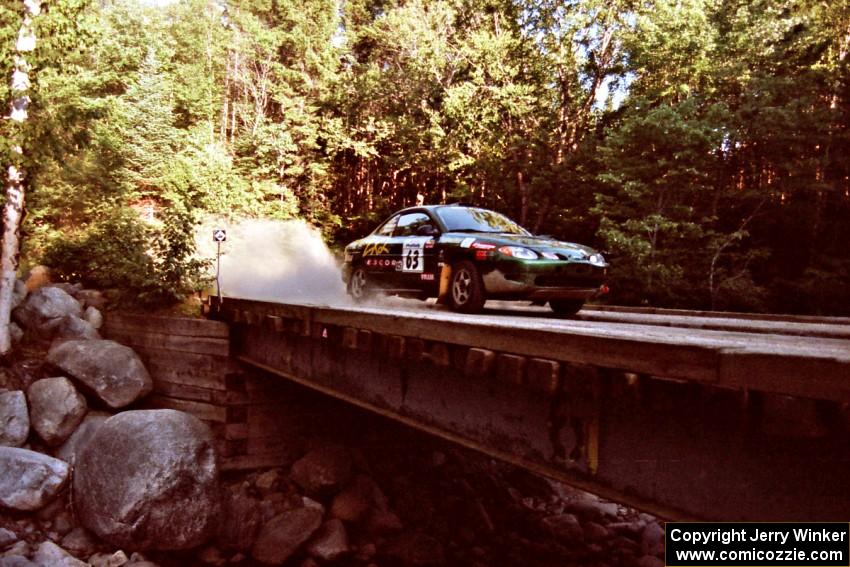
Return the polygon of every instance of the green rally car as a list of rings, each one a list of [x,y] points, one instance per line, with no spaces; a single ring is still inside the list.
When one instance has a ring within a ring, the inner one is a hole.
[[[406,208],[392,215],[367,237],[353,242],[346,247],[343,277],[350,295],[356,300],[364,299],[376,291],[392,294],[417,296],[421,298],[437,297],[459,312],[472,313],[480,311],[487,299],[526,300],[540,303],[547,302],[556,314],[575,314],[587,300],[607,292],[605,281],[608,265],[601,254],[587,246],[555,240],[549,237],[535,236],[502,214],[489,210],[462,205],[434,205]]]

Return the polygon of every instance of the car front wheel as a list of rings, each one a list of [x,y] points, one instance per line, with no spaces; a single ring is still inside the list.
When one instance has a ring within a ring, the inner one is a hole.
[[[353,271],[347,287],[347,290],[352,299],[359,302],[367,299],[372,295],[368,275],[366,271],[363,267],[358,267]]]
[[[580,300],[572,300],[554,299],[549,301],[550,307],[555,314],[565,316],[575,315],[582,307],[585,301]]]
[[[452,309],[463,313],[476,313],[481,311],[486,300],[483,282],[477,267],[472,262],[464,261],[455,265],[452,271],[450,293]]]

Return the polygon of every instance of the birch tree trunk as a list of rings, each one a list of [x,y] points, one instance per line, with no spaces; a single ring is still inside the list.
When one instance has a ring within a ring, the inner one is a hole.
[[[20,247],[19,231],[24,209],[24,172],[14,163],[9,165],[7,174],[6,199],[3,211],[3,233],[0,254],[0,356],[6,356],[11,351],[10,321],[12,298],[16,279]],[[33,19],[40,14],[40,4],[35,0],[24,0],[25,16],[20,28],[16,45],[15,68],[11,81],[12,101],[9,118],[14,122],[23,123],[27,118],[27,108],[30,100],[27,93],[30,85],[29,76],[29,67],[24,55],[35,49],[36,39],[33,29]],[[23,148],[18,144],[13,151],[19,155],[23,155]]]

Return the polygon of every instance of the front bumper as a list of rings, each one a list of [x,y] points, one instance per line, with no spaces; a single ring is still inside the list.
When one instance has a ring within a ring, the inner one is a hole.
[[[605,292],[604,285],[607,273],[607,266],[597,266],[582,262],[550,262],[540,261],[518,262],[496,262],[491,269],[483,272],[483,283],[488,296],[494,297],[527,299],[534,300],[566,299],[589,300]]]

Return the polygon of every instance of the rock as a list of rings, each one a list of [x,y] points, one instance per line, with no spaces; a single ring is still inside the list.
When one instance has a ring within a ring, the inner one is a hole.
[[[3,550],[19,540],[17,536],[14,532],[4,528],[0,528],[0,550]]]
[[[601,541],[607,539],[610,535],[607,529],[603,526],[595,522],[589,521],[584,524],[583,532],[585,540],[590,541]]]
[[[203,563],[209,565],[213,565],[217,567],[221,567],[228,562],[219,549],[213,546],[209,546],[204,548],[195,555]]]
[[[102,327],[103,323],[103,316],[99,309],[91,305],[89,305],[84,312],[83,319],[91,325],[94,329],[98,330]]]
[[[26,285],[24,281],[20,279],[16,279],[13,290],[11,308],[13,310],[22,304],[29,292]]]
[[[299,547],[311,537],[321,525],[322,515],[320,511],[310,508],[301,508],[287,511],[276,516],[263,526],[253,546],[251,554],[253,558],[264,563],[275,565],[281,564],[297,551]]]
[[[571,512],[590,519],[597,520],[616,518],[618,513],[618,505],[614,503],[600,501],[594,497],[589,497],[566,502],[565,509]]]
[[[24,392],[20,390],[0,392],[0,446],[20,447],[28,438],[30,423],[26,399]]]
[[[86,307],[92,307],[100,311],[106,306],[107,300],[101,292],[97,290],[84,289],[77,292],[74,296]]]
[[[9,331],[11,339],[13,343],[17,343],[21,341],[24,336],[24,332],[18,324],[12,321],[9,326]]]
[[[0,506],[22,511],[31,511],[38,510],[55,497],[68,481],[69,467],[65,462],[30,450],[8,447],[0,447]]]
[[[225,548],[243,551],[249,551],[254,543],[262,521],[262,512],[260,506],[260,502],[241,491],[235,490],[229,490],[224,493],[222,501],[222,520],[219,531],[218,544]]]
[[[84,319],[73,315],[68,315],[59,320],[58,324],[54,328],[56,338],[77,339],[102,339],[97,330],[91,323]]]
[[[46,541],[39,545],[33,557],[33,562],[40,567],[88,567],[88,564],[77,559],[56,544],[50,541]]]
[[[584,533],[578,519],[572,514],[558,514],[560,515],[551,516],[544,518],[541,523],[541,527],[553,536],[564,542],[573,543],[577,543],[583,541],[584,537]]]
[[[278,484],[280,475],[279,471],[276,469],[272,469],[260,474],[257,478],[254,484],[261,494],[266,495],[274,491]]]
[[[102,553],[95,554],[88,558],[92,567],[122,567],[130,561],[124,551],[120,550],[112,554]]]
[[[32,383],[26,392],[30,407],[32,427],[47,444],[53,446],[59,445],[71,435],[82,420],[87,410],[86,400],[66,377],[43,378]]]
[[[375,509],[367,517],[365,529],[369,534],[383,534],[400,531],[403,527],[400,519],[395,513],[389,510]]]
[[[342,521],[338,519],[332,519],[324,523],[308,544],[307,551],[311,556],[324,561],[334,561],[349,551],[348,535]]]
[[[148,394],[152,389],[152,381],[142,362],[133,350],[116,342],[107,340],[72,340],[52,345],[47,357],[48,361],[81,382],[101,400],[112,408],[121,408]]]
[[[76,456],[91,439],[100,427],[111,415],[105,412],[93,411],[87,414],[79,425],[61,447],[55,452],[55,456],[73,465]]]
[[[56,515],[53,521],[53,530],[60,536],[64,536],[74,528],[75,524],[71,515],[67,510],[64,510]]]
[[[20,540],[16,542],[3,553],[3,556],[12,556],[17,555],[26,556],[31,554],[29,545],[26,541]]]
[[[170,550],[187,549],[203,544],[216,532],[220,506],[218,498],[218,470],[212,434],[208,427],[193,415],[173,410],[139,410],[123,412],[107,419],[77,456],[73,488],[75,509],[80,523],[99,537],[117,546],[141,550],[151,549]]]
[[[97,543],[88,531],[81,527],[74,528],[63,537],[60,544],[63,548],[68,550],[76,555],[83,556],[88,556],[92,554],[97,547]]]
[[[360,474],[350,484],[335,497],[331,505],[331,515],[347,522],[358,522],[366,512],[373,508],[380,510],[388,510],[388,502],[384,494],[370,477]]]
[[[664,530],[657,522],[651,522],[646,525],[641,535],[640,544],[641,553],[644,555],[663,556],[664,552]]]
[[[37,265],[29,270],[23,277],[27,290],[31,292],[50,283],[51,279],[51,274],[50,270],[47,266]]]
[[[325,446],[311,451],[292,465],[290,478],[310,495],[321,495],[331,493],[348,482],[351,475],[352,462],[350,453],[346,448],[337,446]]]
[[[12,555],[8,556],[0,557],[0,567],[40,567],[25,557],[21,555]]]
[[[384,552],[388,557],[401,565],[415,567],[423,566],[440,565],[445,564],[441,542],[428,535],[419,533],[404,534],[386,544]]]
[[[61,289],[56,287],[42,287],[29,294],[24,303],[14,310],[13,314],[16,321],[25,329],[44,337],[52,336],[54,329],[62,318],[69,315],[82,317],[82,309],[78,301]]]

